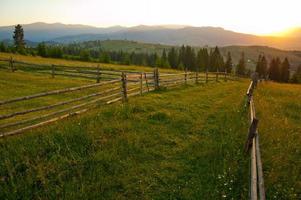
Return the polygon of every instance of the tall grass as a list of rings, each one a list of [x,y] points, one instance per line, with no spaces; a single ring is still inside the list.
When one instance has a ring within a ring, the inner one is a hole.
[[[50,126],[31,131],[19,136],[5,139],[0,141],[0,199],[32,198],[41,199],[63,198],[72,199],[208,199],[247,199],[248,193],[248,156],[243,154],[243,147],[248,127],[247,112],[244,106],[244,95],[248,82],[229,82],[194,86],[189,86],[174,90],[154,92],[141,97],[132,98],[129,103],[112,105],[98,108],[88,114],[62,121]]]

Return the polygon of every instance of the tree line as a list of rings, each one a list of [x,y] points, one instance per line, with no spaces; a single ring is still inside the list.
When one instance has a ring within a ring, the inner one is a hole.
[[[290,64],[288,59],[286,57],[282,62],[279,57],[273,58],[271,60],[269,64],[268,62],[264,55],[259,55],[256,67],[256,71],[261,79],[262,78],[273,80],[279,82],[289,82],[290,80]]]
[[[168,68],[193,71],[200,71],[236,73],[238,75],[250,75],[250,70],[247,70],[244,52],[241,53],[241,57],[236,65],[233,64],[231,54],[229,51],[226,56],[222,56],[218,47],[212,48],[194,48],[190,46],[173,47],[168,49],[163,49],[162,53],[143,53],[132,51],[133,52],[119,51],[109,51],[102,48],[101,41],[91,41],[64,45],[40,43],[35,47],[26,47],[26,44],[24,40],[24,31],[21,25],[17,25],[13,34],[14,46],[8,46],[3,43],[0,43],[0,52],[10,52],[24,54],[37,55],[42,57],[61,58],[76,60],[98,62],[131,65],[138,65],[154,67]],[[259,55],[255,70],[260,78],[265,78],[280,82],[301,82],[301,64],[291,79],[290,77],[290,64],[287,58],[282,61],[278,58],[273,58],[269,63],[264,55]]]

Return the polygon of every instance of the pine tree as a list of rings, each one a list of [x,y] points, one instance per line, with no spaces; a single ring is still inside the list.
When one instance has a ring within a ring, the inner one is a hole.
[[[201,49],[197,52],[196,61],[196,65],[197,71],[204,71],[204,62],[203,53],[203,49]]]
[[[47,56],[46,46],[44,42],[40,43],[39,43],[37,47],[37,52],[38,50],[37,54],[40,56],[45,57]]]
[[[258,73],[259,77],[262,77],[263,76],[262,71],[262,57],[260,54],[258,57],[258,61],[257,62],[255,71]]]
[[[236,73],[236,74],[241,75],[245,75],[246,71],[245,61],[245,57],[244,52],[242,52],[241,57],[237,66]]]
[[[161,60],[161,66],[159,67],[169,68],[170,66],[168,61],[167,56],[165,49],[163,49]]]
[[[179,66],[180,62],[184,67],[185,63],[185,55],[186,49],[184,45],[183,44],[179,50],[178,63]]]
[[[269,73],[269,77],[271,80],[278,81],[280,80],[280,69],[279,67],[281,63],[279,58],[273,58],[271,62],[270,61]]]
[[[214,50],[214,51],[211,52],[210,57],[210,71],[214,71],[214,72],[218,70],[221,71],[223,70],[224,63],[222,55],[221,55],[219,50],[217,46],[216,46]]]
[[[232,61],[231,53],[229,51],[227,54],[227,58],[226,62],[224,66],[225,70],[227,73],[231,73],[232,69],[232,64],[233,66]]]
[[[168,54],[168,61],[171,67],[171,68],[176,69],[177,69],[178,61],[177,63],[178,57],[177,52],[174,47],[172,47]]]
[[[260,78],[266,78],[267,77],[268,67],[268,63],[265,57],[266,56],[262,56],[261,61],[261,68],[262,72],[261,70],[262,74],[262,77]]]
[[[285,58],[281,66],[281,75],[280,73],[281,77],[281,81],[284,82],[288,82],[290,77],[289,68],[290,68],[290,64],[287,58]]]
[[[208,50],[207,48],[203,48],[203,56],[204,62],[203,71],[206,71],[209,65],[209,58],[210,60]]]
[[[256,67],[256,71],[258,74],[260,78],[265,78],[267,75],[267,66],[268,64],[266,59],[265,56],[261,55],[259,55]]]
[[[291,81],[294,83],[301,83],[301,65],[299,65],[296,72],[294,73]]]
[[[23,53],[25,48],[25,44],[26,46],[24,39],[24,31],[21,25],[19,23],[16,27],[15,25],[15,29],[13,37],[15,46],[17,52]]]
[[[6,52],[7,50],[6,46],[2,41],[0,44],[0,52]]]

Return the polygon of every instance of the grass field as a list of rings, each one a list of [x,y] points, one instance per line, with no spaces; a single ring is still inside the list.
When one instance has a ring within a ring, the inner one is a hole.
[[[133,199],[165,199],[182,198],[187,199],[205,197],[215,199],[223,196],[246,199],[248,187],[248,159],[242,152],[247,126],[246,111],[243,106],[245,88],[249,85],[245,82],[239,83],[230,83],[211,84],[204,86],[188,87],[170,91],[162,91],[131,99],[127,105],[118,104],[100,108],[89,114],[74,118],[15,137],[2,140],[0,144],[0,154],[3,159],[0,165],[1,185],[1,198],[53,198],[57,197],[76,198]]]
[[[153,71],[153,68],[144,66],[124,65],[110,64],[102,63],[88,62],[76,61],[61,59],[49,58],[45,58],[37,56],[30,56],[20,55],[8,53],[4,53],[0,52],[0,59],[8,59],[12,56],[14,60],[25,62],[36,64],[45,65],[52,65],[50,64],[58,65],[67,66],[88,67],[96,67],[99,65],[101,69],[106,70],[120,70],[139,71],[143,71],[148,72]],[[177,72],[176,70],[170,69],[160,69],[161,72]]]
[[[255,93],[255,105],[259,122],[259,127],[260,141],[264,171],[264,177],[268,195],[270,199],[301,199],[301,150],[300,152],[301,141],[301,85],[271,83],[261,83]]]
[[[171,90],[161,90],[138,97],[131,98],[127,104],[119,104],[98,107],[89,113],[58,122],[52,125],[27,132],[23,135],[0,139],[0,199],[53,199],[57,198],[78,199],[248,199],[249,181],[249,155],[244,154],[243,149],[249,125],[249,112],[245,105],[245,93],[250,81],[242,80],[206,84],[208,85],[185,86]],[[267,195],[267,199],[297,199],[301,196],[300,175],[300,103],[301,86],[271,83],[260,83],[255,92],[255,107],[260,120],[259,127],[261,149]],[[56,89],[89,83],[84,80],[76,80],[58,77],[53,79],[44,75],[16,72],[12,76],[11,72],[0,71],[1,99],[16,97],[52,89]],[[46,101],[58,101],[54,96]]]

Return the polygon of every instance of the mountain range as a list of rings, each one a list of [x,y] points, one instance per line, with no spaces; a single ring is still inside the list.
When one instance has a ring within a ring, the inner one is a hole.
[[[129,40],[150,43],[156,43],[168,45],[183,45],[181,44],[196,46],[223,46],[236,45],[249,46],[253,45],[268,46],[288,50],[301,50],[301,28],[296,28],[284,37],[268,36],[261,36],[236,32],[217,27],[196,27],[181,25],[171,25],[149,26],[142,25],[131,27],[114,26],[106,28],[101,28],[84,25],[69,25],[58,23],[49,24],[41,22],[22,25],[25,33],[25,40],[32,42],[40,42],[44,41],[49,42],[64,43],[68,43],[95,40]],[[2,26],[0,29],[0,40],[11,40],[14,26]]]

